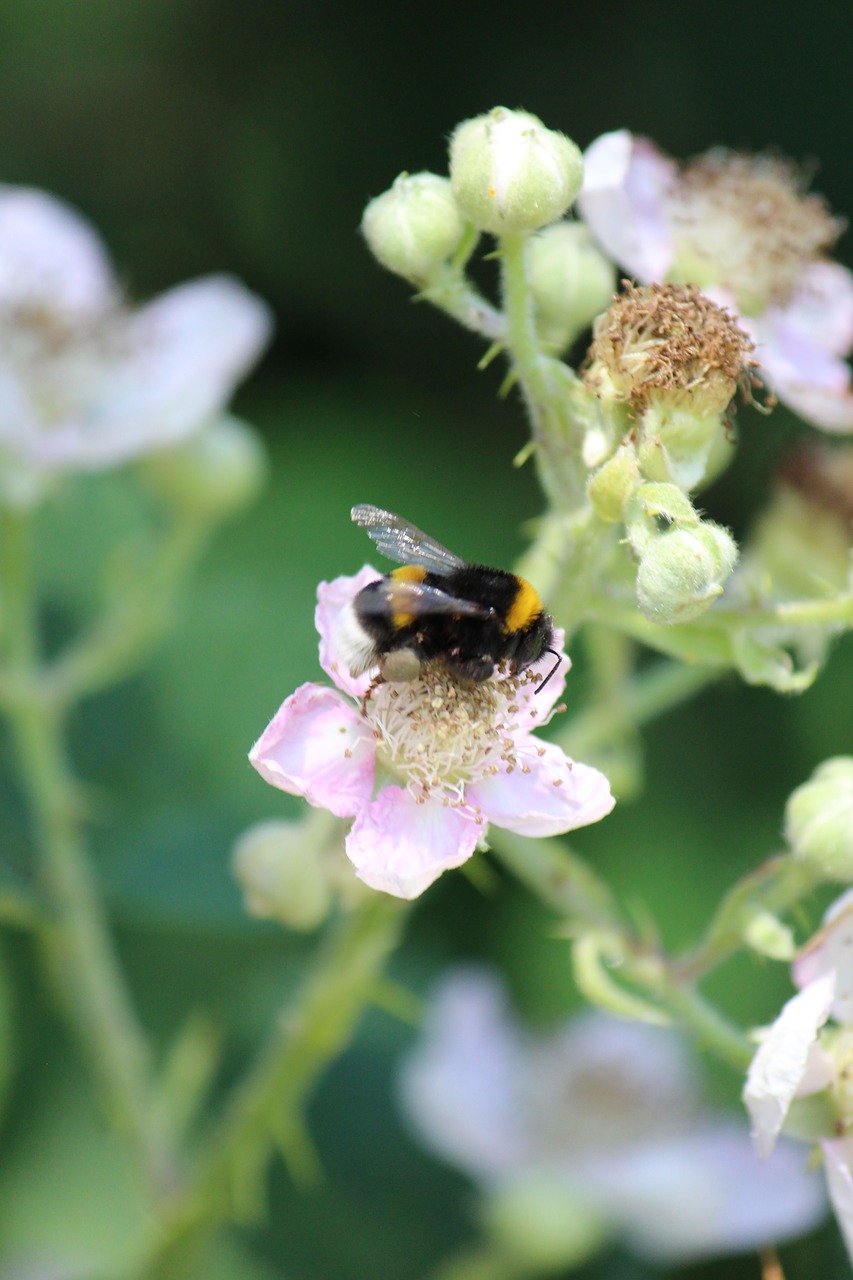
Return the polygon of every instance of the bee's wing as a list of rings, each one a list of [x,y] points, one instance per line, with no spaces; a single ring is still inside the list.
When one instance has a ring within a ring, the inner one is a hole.
[[[374,613],[381,615],[410,615],[417,617],[440,614],[445,615],[477,617],[488,617],[493,612],[489,607],[451,594],[438,587],[416,582],[398,581],[389,578],[383,580],[382,590],[365,591],[358,599],[358,611],[369,614]]]
[[[351,509],[352,520],[365,529],[382,554],[388,558],[399,563],[418,566],[440,575],[446,575],[454,569],[461,567],[465,562],[419,529],[391,512],[368,504],[358,504]]]

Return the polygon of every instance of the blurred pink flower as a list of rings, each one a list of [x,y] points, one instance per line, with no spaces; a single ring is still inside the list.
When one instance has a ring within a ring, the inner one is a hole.
[[[0,486],[13,501],[28,501],[39,494],[45,476],[64,471],[103,469],[184,440],[221,412],[237,384],[258,358],[272,330],[267,306],[230,276],[208,276],[172,289],[146,305],[134,309],[124,301],[105,250],[93,229],[81,216],[53,196],[35,189],[0,186]]]
[[[353,822],[344,845],[358,875],[367,885],[404,898],[417,897],[444,871],[465,862],[486,837],[489,823],[530,836],[552,835],[595,822],[614,806],[607,779],[596,769],[570,761],[557,746],[531,737],[531,730],[546,722],[564,686],[567,658],[539,697],[535,691],[550,656],[517,676],[502,672],[479,684],[460,684],[439,664],[429,664],[414,681],[377,684],[362,707],[376,670],[353,677],[339,659],[335,628],[342,610],[365,585],[381,576],[367,566],[355,575],[319,585],[316,623],[320,636],[320,662],[337,688],[308,682],[286,700],[250,753],[250,761],[268,783]]]
[[[618,1019],[597,1011],[581,1014],[548,1035],[532,1035],[513,1017],[501,980],[491,970],[470,966],[450,971],[431,998],[420,1039],[404,1063],[400,1087],[404,1111],[426,1146],[473,1177],[491,1203],[506,1203],[516,1187],[535,1186],[543,1204],[560,1217],[588,1213],[603,1226],[597,1244],[618,1236],[636,1253],[667,1265],[743,1251],[796,1236],[814,1227],[826,1213],[821,1182],[807,1168],[807,1152],[784,1143],[768,1166],[757,1161],[745,1126],[702,1104],[695,1064],[675,1031]]]
[[[585,152],[585,179],[578,206],[593,234],[615,262],[641,283],[668,281],[696,283],[715,301],[736,313],[754,343],[763,374],[777,397],[807,421],[830,432],[853,432],[853,396],[850,369],[845,359],[853,348],[853,274],[825,257],[843,226],[830,215],[819,196],[804,193],[794,167],[774,158],[713,151],[683,166],[661,153],[652,142],[622,129],[598,137]]]

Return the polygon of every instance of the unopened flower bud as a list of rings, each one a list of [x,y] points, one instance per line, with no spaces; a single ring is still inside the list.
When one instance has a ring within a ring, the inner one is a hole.
[[[646,548],[666,533],[668,525],[695,529],[700,523],[700,516],[685,493],[677,486],[670,483],[645,481],[635,488],[623,512],[629,541],[635,554],[641,557],[645,554]]]
[[[610,304],[616,284],[615,266],[596,246],[587,227],[581,222],[562,221],[544,229],[531,239],[529,251],[529,283],[534,304],[536,328],[543,344],[556,351],[563,350]]]
[[[606,1242],[608,1231],[606,1220],[576,1192],[569,1194],[562,1179],[545,1173],[531,1172],[499,1183],[490,1189],[483,1213],[485,1229],[505,1257],[513,1259],[528,1274],[560,1272],[577,1267],[598,1251]]]
[[[620,448],[590,479],[587,486],[588,497],[598,517],[607,522],[617,522],[623,519],[625,506],[639,483],[639,466],[635,453],[630,448]]]
[[[454,132],[450,146],[450,177],[453,193],[464,215],[478,228],[496,235],[534,230],[559,220],[574,201],[582,185],[583,165],[580,151],[572,141],[560,133],[548,129],[533,114],[498,107],[488,113],[461,123]]]
[[[274,919],[290,928],[306,931],[316,928],[325,918],[331,906],[331,892],[325,857],[327,833],[323,822],[311,815],[300,821],[271,820],[251,826],[236,842],[233,857],[233,871],[244,892],[246,909],[254,916]]]
[[[796,857],[814,865],[827,880],[853,883],[853,756],[832,758],[818,767],[811,779],[793,792],[786,805],[785,824],[786,837]]]
[[[418,285],[428,282],[437,269],[455,253],[465,233],[465,221],[454,198],[448,179],[429,172],[413,174],[401,173],[388,191],[370,201],[364,212],[361,227],[371,252],[386,269]]]
[[[262,439],[254,429],[241,420],[228,416],[221,416],[182,444],[145,456],[137,466],[150,488],[175,508],[200,516],[220,518],[236,513],[251,503],[258,493],[266,476],[267,460]]]
[[[734,437],[724,412],[700,413],[682,408],[651,404],[643,417],[643,433],[645,437],[638,451],[643,472],[648,478],[674,482],[686,491],[692,491],[716,478],[734,457]]]
[[[637,577],[637,596],[642,611],[652,621],[664,624],[688,622],[698,616],[723,592],[723,584],[734,568],[738,552],[736,542],[725,529],[709,520],[691,528],[674,527],[649,541],[641,556]]]

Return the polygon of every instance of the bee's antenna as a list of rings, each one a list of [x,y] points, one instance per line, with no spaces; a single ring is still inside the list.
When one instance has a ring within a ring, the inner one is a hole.
[[[556,662],[549,671],[543,678],[538,685],[535,691],[536,695],[542,690],[559,667],[562,661],[562,655],[550,648],[546,648],[543,652],[551,653],[556,658]]]

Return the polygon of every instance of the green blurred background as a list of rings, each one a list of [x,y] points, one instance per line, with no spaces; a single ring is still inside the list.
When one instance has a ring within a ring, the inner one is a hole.
[[[534,472],[510,465],[526,434],[519,402],[497,400],[500,371],[475,372],[481,344],[410,298],[407,288],[375,267],[357,234],[362,207],[403,169],[443,169],[446,139],[455,122],[499,103],[528,108],[584,146],[603,130],[626,125],[682,156],[718,143],[757,149],[769,146],[817,168],[815,184],[839,213],[853,209],[847,3],[690,6],[678,3],[435,5],[286,3],[244,0],[0,0],[0,179],[42,186],[81,208],[102,232],[131,293],[141,297],[208,270],[232,270],[275,307],[277,342],[235,407],[264,431],[273,458],[272,479],[258,507],[219,537],[163,651],[147,674],[92,703],[74,726],[78,769],[93,786],[95,845],[143,1017],[164,1046],[196,1006],[225,1029],[226,1079],[294,983],[312,945],[246,919],[227,867],[233,836],[260,817],[299,813],[299,805],[264,786],[246,763],[246,751],[288,691],[318,674],[312,607],[317,580],[359,568],[369,550],[347,515],[356,500],[395,508],[468,557],[508,565],[524,545],[519,527],[540,508]],[[726,885],[778,845],[784,798],[825,756],[851,750],[853,648],[843,642],[811,692],[796,701],[728,681],[648,730],[645,795],[575,841],[635,904],[646,903],[674,947],[693,938]],[[394,1063],[412,1031],[371,1013],[353,1049],[325,1076],[310,1113],[326,1180],[300,1190],[276,1167],[268,1226],[245,1234],[225,1276],[317,1280],[414,1280],[471,1232],[472,1195],[465,1181],[422,1154],[408,1139],[393,1105]],[[120,1241],[131,1216],[115,1153],[90,1100],[76,1051],[58,1029],[25,940],[11,938],[4,951],[16,991],[8,1033],[13,1070],[0,1144],[0,1259],[20,1244],[65,1249],[70,1239]],[[394,974],[422,992],[452,958],[482,955],[501,964],[526,1015],[544,1025],[576,1004],[565,944],[553,938],[548,917],[502,878],[484,895],[458,874],[440,882],[420,905]],[[102,549],[137,518],[124,477],[81,483],[58,502],[42,547],[57,635],[85,612]],[[743,409],[739,463],[703,499],[710,516],[745,531],[783,444],[802,429],[781,411],[768,420]],[[736,1018],[767,1021],[789,991],[783,967],[740,961],[717,975],[710,987]],[[849,1274],[834,1229],[784,1252],[787,1280]],[[0,780],[0,849],[12,873],[28,866],[27,830],[10,783]],[[638,1280],[650,1274],[629,1257],[612,1253],[582,1273],[591,1280]],[[755,1276],[755,1260],[684,1268],[684,1277]],[[711,1092],[735,1105],[739,1082],[713,1076]],[[569,684],[569,705],[584,697],[582,660]]]

